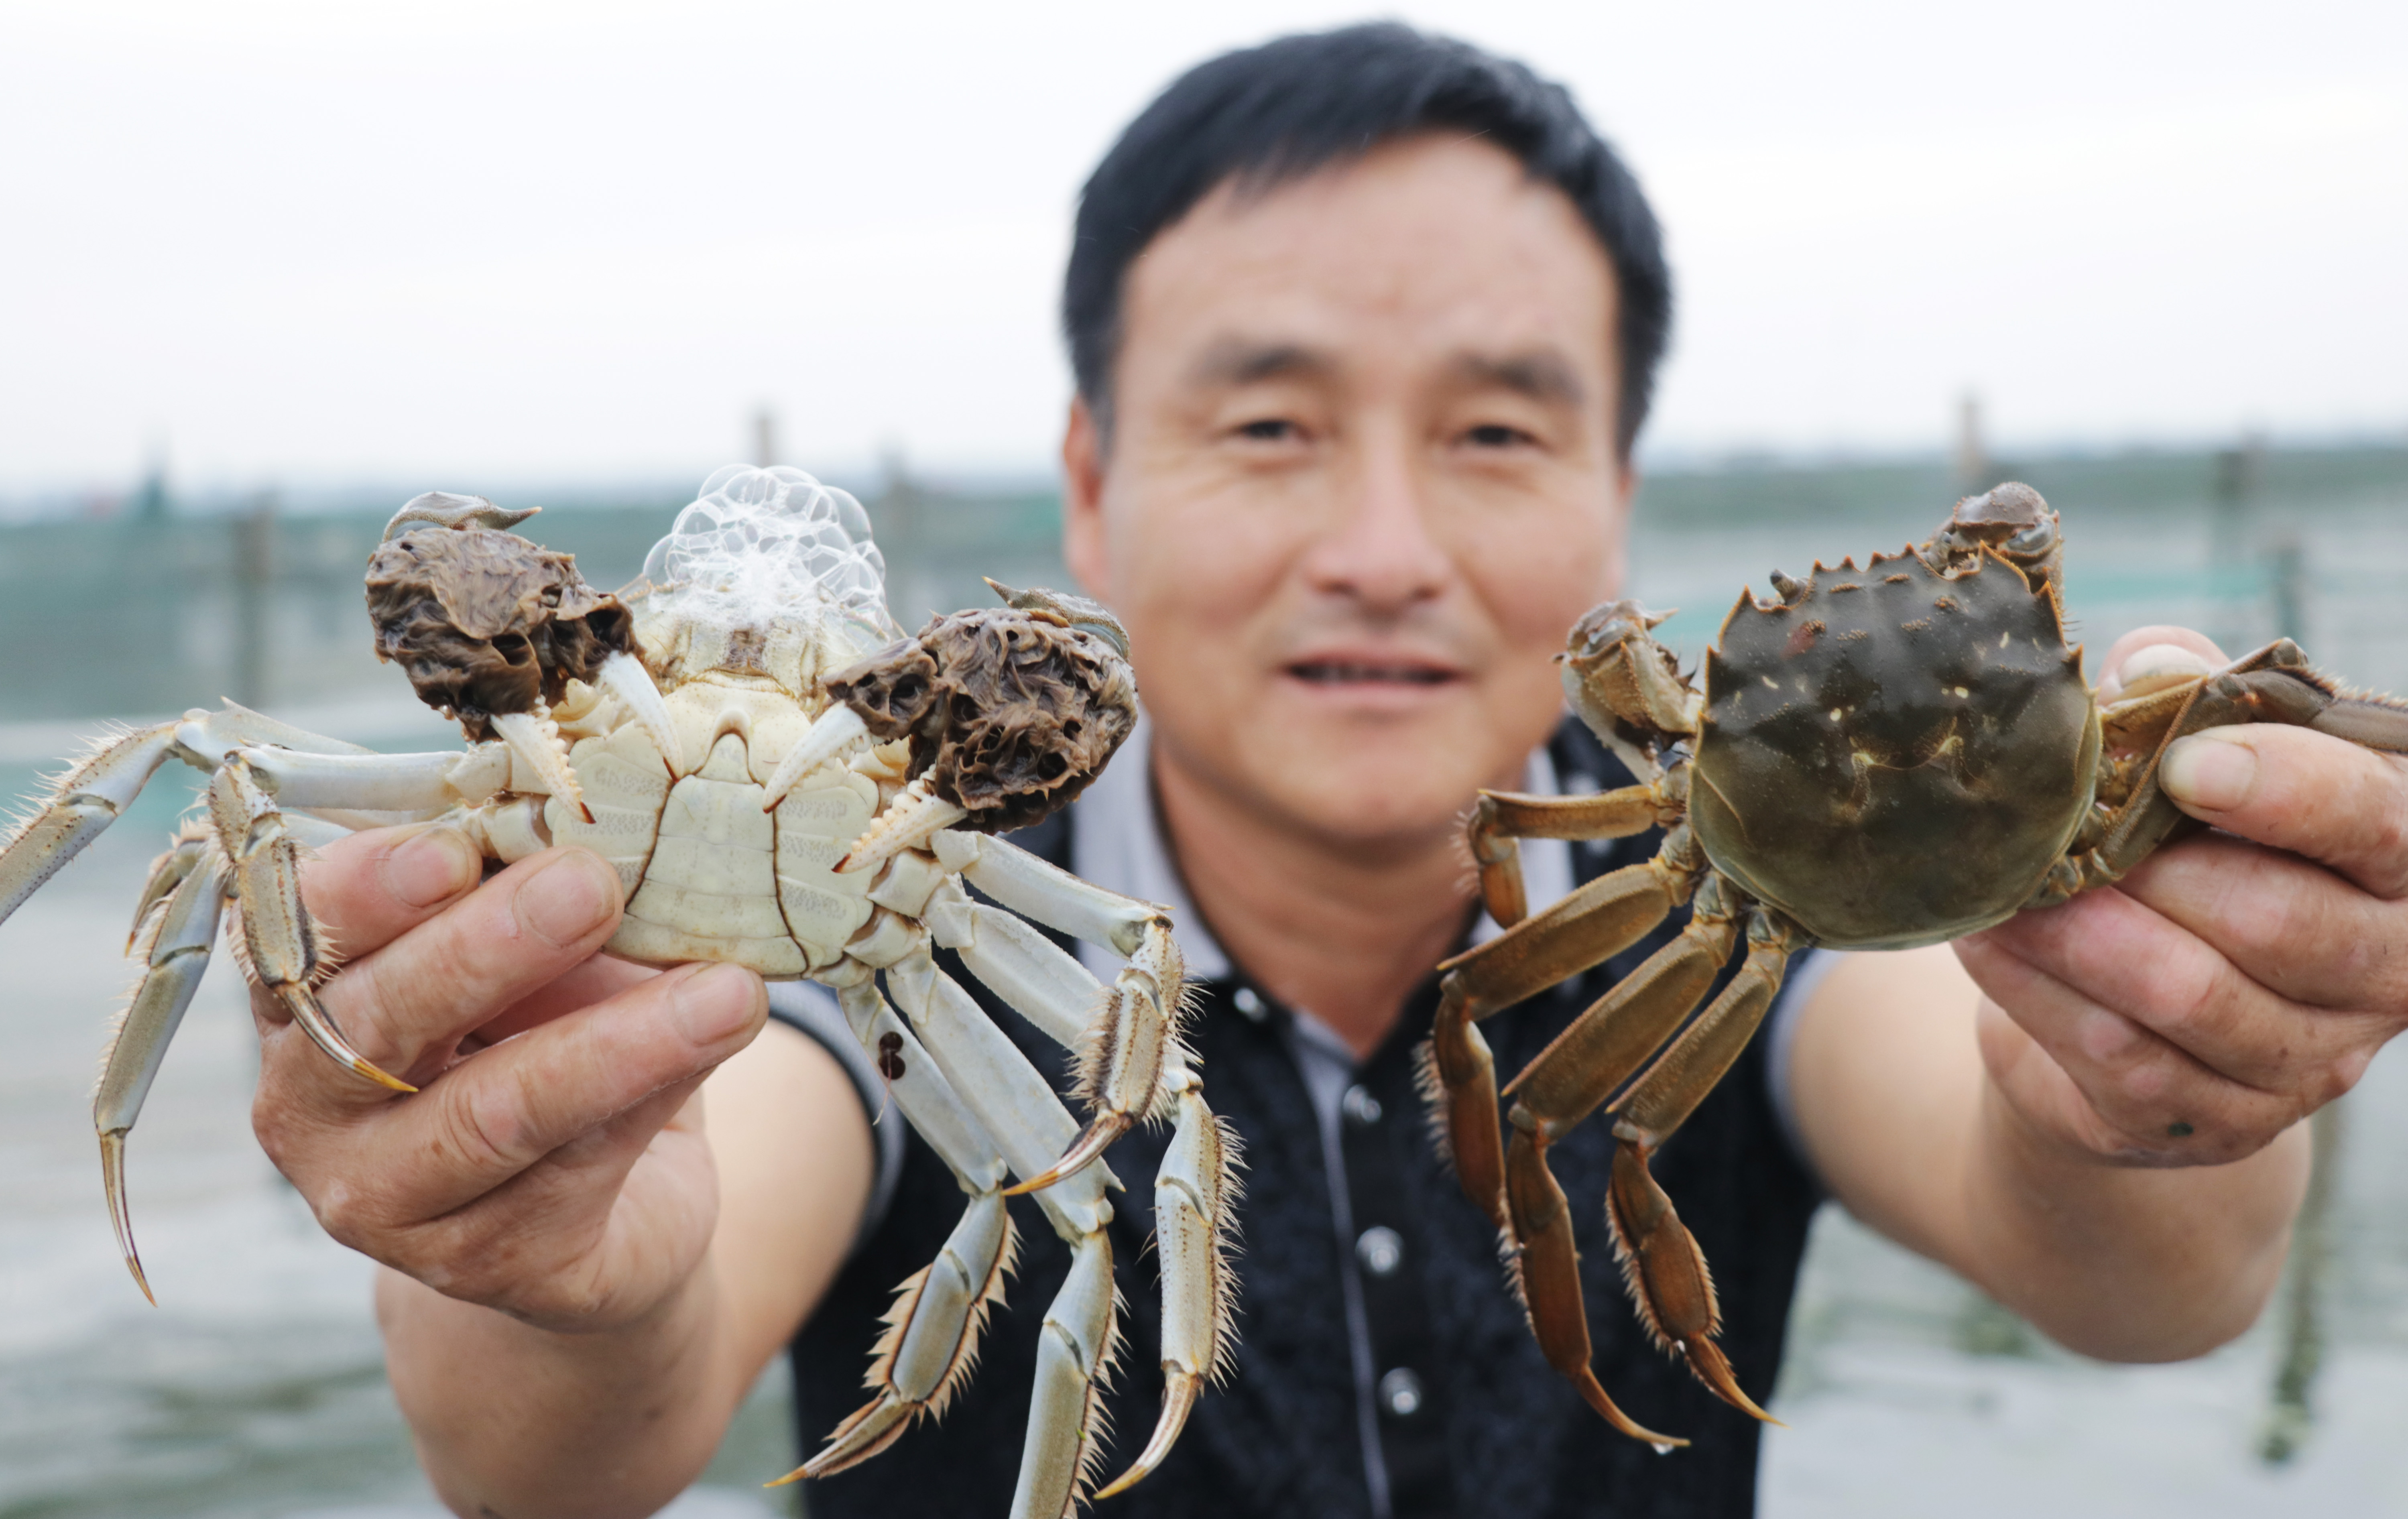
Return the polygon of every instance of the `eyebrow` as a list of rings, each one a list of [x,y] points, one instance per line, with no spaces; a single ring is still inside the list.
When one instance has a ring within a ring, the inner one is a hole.
[[[1328,354],[1300,344],[1226,338],[1212,344],[1190,369],[1191,381],[1205,386],[1239,386],[1280,378],[1321,376],[1337,367]]]
[[[1497,356],[1469,352],[1456,355],[1450,366],[1459,379],[1475,385],[1496,386],[1542,403],[1575,406],[1585,398],[1585,388],[1574,367],[1560,355],[1545,349]]]

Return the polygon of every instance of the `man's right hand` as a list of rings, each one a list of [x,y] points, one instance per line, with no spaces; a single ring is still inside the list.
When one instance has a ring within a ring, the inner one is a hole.
[[[440,825],[360,834],[331,846],[305,870],[304,895],[344,966],[321,992],[328,1013],[365,1057],[423,1089],[402,1096],[368,1082],[324,1057],[270,997],[252,997],[264,1049],[253,1125],[264,1147],[335,1239],[447,1295],[548,1329],[582,1333],[631,1324],[666,1302],[694,1274],[712,1238],[721,1190],[694,1096],[704,1076],[755,1038],[767,1010],[760,979],[737,966],[692,966],[663,974],[596,954],[619,922],[621,887],[610,867],[583,850],[550,849],[480,883],[480,857],[461,831]]]

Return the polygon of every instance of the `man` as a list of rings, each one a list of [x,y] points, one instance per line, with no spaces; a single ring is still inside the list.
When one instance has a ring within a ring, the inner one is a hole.
[[[1697,1440],[1670,1458],[1612,1434],[1544,1367],[1497,1273],[1487,1225],[1430,1155],[1410,1092],[1410,1054],[1431,1017],[1431,969],[1474,929],[1456,820],[1476,787],[1615,784],[1602,749],[1562,725],[1551,656],[1577,614],[1619,587],[1636,435],[1669,316],[1655,223],[1633,182],[1560,93],[1514,65],[1392,26],[1279,42],[1203,64],[1139,118],[1086,188],[1065,308],[1080,385],[1064,446],[1068,562],[1127,624],[1151,724],[1070,814],[1023,839],[1101,883],[1172,903],[1206,1001],[1195,1034],[1211,1099],[1249,1143],[1239,1370],[1120,1512],[1734,1514],[1752,1510],[1756,1428],[1646,1346],[1620,1300],[1598,1215],[1609,1141],[1594,1123],[1550,1153],[1581,1217],[1599,1378],[1641,1421]],[[347,840],[311,870],[309,900],[352,956],[324,999],[368,1057],[425,1085],[399,1100],[344,1077],[264,1010],[261,1138],[335,1236],[388,1264],[379,1293],[394,1382],[437,1486],[462,1514],[644,1514],[698,1472],[762,1366],[794,1337],[804,1435],[815,1439],[853,1405],[876,1315],[959,1211],[951,1178],[843,1063],[860,1056],[798,996],[724,967],[654,974],[594,955],[617,918],[615,878],[587,855],[552,851],[485,881],[457,836],[440,829]],[[2303,730],[2262,727],[2188,739],[2166,767],[2172,793],[2223,832],[2167,850],[2124,884],[1946,948],[1803,966],[1771,1028],[1663,1155],[1657,1172],[1716,1265],[1739,1381],[1768,1394],[1807,1219],[1823,1192],[2086,1353],[2137,1361],[2199,1354],[2251,1323],[2275,1280],[2307,1165],[2300,1118],[2348,1087],[2408,1012],[2408,781],[2395,764]],[[1037,1319],[1065,1264],[1033,1220],[1010,1298],[949,1418],[810,1494],[815,1514],[1000,1512],[1018,1459]],[[1154,1268],[1139,1260],[1145,1199],[1115,1198],[1129,1347],[1110,1412],[1125,1435],[1153,1422]],[[1484,1025],[1510,1072],[1649,946]],[[2196,636],[2160,628],[2124,641],[2105,666],[2130,679],[2215,658]],[[1654,850],[1653,841],[1529,853],[1555,890]],[[1148,1177],[1162,1139],[1133,1135],[1111,1156],[1123,1177]]]

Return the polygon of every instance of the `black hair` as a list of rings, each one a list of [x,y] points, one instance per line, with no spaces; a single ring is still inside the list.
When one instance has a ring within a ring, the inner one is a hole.
[[[1063,322],[1078,390],[1109,435],[1111,383],[1127,271],[1148,244],[1226,179],[1263,189],[1362,155],[1385,142],[1432,130],[1476,135],[1515,157],[1532,177],[1560,189],[1598,237],[1617,282],[1621,390],[1616,445],[1627,455],[1648,411],[1656,372],[1669,337],[1671,293],[1657,222],[1628,168],[1586,122],[1564,87],[1463,42],[1383,21],[1283,38],[1211,59],[1180,77],[1128,125],[1082,188],[1064,289]]]

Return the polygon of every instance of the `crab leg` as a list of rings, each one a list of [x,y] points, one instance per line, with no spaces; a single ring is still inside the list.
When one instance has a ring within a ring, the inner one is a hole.
[[[936,943],[958,952],[974,975],[1080,1057],[1080,1094],[1093,1114],[1088,1125],[1055,1162],[1011,1189],[1014,1195],[1041,1188],[1090,1163],[1124,1133],[1165,1105],[1165,1073],[1187,1058],[1179,1042],[1180,989],[1183,984],[1183,964],[1160,910],[1127,902],[1119,922],[1098,923],[1101,893],[1050,895],[1043,876],[989,871],[1043,922],[1046,910],[1110,932],[1108,942],[1134,940],[1129,962],[1109,989],[1026,923],[1000,910],[972,903],[957,885],[945,885],[930,896],[923,914]]]
[[[272,793],[280,808],[307,808],[430,816],[461,805],[477,806],[509,786],[511,750],[502,743],[487,743],[461,752],[328,755],[247,745],[238,752],[255,778]]]
[[[1101,890],[997,839],[939,835],[939,860],[1019,912],[1129,956],[1130,963],[1107,990],[1073,958],[1013,913],[970,902],[957,886],[934,893],[924,914],[933,939],[956,952],[984,984],[1081,1057],[1081,1090],[1095,1116],[1077,1142],[1049,1171],[1009,1189],[1012,1195],[1049,1187],[1085,1166],[1133,1123],[1168,1108],[1176,1125],[1155,1180],[1155,1233],[1163,1281],[1165,1401],[1154,1430],[1136,1461],[1099,1498],[1126,1490],[1153,1471],[1174,1445],[1205,1382],[1221,1374],[1231,1353],[1233,1290],[1226,1254],[1234,1230],[1236,1140],[1207,1105],[1179,1029],[1184,970],[1163,910]]]
[[[1648,1169],[1649,1157],[1689,1116],[1726,1074],[1759,1026],[1782,983],[1788,959],[1808,941],[1801,930],[1760,906],[1748,911],[1748,957],[1727,988],[1608,1110],[1616,1116],[1617,1147],[1607,1210],[1627,1290],[1651,1338],[1661,1348],[1676,1351],[1711,1391],[1758,1419],[1773,1422],[1740,1387],[1713,1338],[1720,1328],[1719,1308],[1710,1272],[1701,1252]]]
[[[2307,726],[2382,752],[2408,752],[2408,706],[2386,698],[2339,695],[2310,669],[2304,655],[2293,641],[2284,638],[2246,655],[2214,676],[2110,709],[2108,721],[2129,737],[2163,727],[2124,806],[2116,810],[2098,847],[2061,862],[2026,907],[2051,906],[2090,888],[2116,881],[2191,821],[2162,791],[2157,779],[2165,755],[2177,739],[2212,727],[2268,721]],[[2178,696],[2180,707],[2170,718],[2161,709]]]
[[[1739,935],[1731,900],[1716,876],[1708,876],[1685,930],[1576,1019],[1506,1090],[1517,1098],[1509,1117],[1515,1132],[1506,1161],[1506,1197],[1515,1270],[1533,1331],[1548,1359],[1617,1430],[1661,1444],[1664,1439],[1634,1426],[1607,1397],[1590,1368],[1585,1310],[1568,1206],[1544,1163],[1544,1149],[1585,1119],[1655,1052],[1703,997]],[[1657,1296],[1676,1311],[1665,1321],[1709,1349],[1690,1359],[1709,1388],[1762,1416],[1739,1390],[1708,1340],[1715,1316],[1701,1258],[1645,1171],[1643,1153],[1626,1143],[1617,1152],[1614,1207],[1618,1241],[1625,1241],[1626,1274],[1654,1331]],[[1671,1254],[1684,1246],[1694,1281],[1678,1277]],[[1694,1071],[1708,1063],[1686,1059],[1666,1069]],[[1670,1078],[1674,1098],[1700,1099],[1704,1087],[1692,1096]],[[1626,1185],[1627,1161],[1636,1165],[1637,1181]],[[1690,1311],[1702,1289],[1702,1315]],[[1742,1003],[1760,989],[1751,981]]]
[[[1173,1447],[1205,1383],[1226,1375],[1234,1355],[1233,1285],[1227,1259],[1239,1187],[1233,1171],[1236,1139],[1204,1103],[1197,1078],[1183,1068],[1170,1078],[1179,1116],[1155,1180],[1155,1240],[1162,1268],[1164,1297],[1161,1369],[1165,1379],[1165,1404],[1154,1431],[1129,1469],[1096,1496],[1108,1498],[1135,1485],[1156,1468]]]
[[[1584,1303],[1579,1289],[1577,1254],[1568,1200],[1544,1162],[1545,1138],[1522,1108],[1515,1108],[1512,1143],[1504,1167],[1518,1242],[1512,1271],[1533,1334],[1550,1365],[1573,1383],[1586,1401],[1618,1431],[1666,1450],[1688,1443],[1684,1440],[1656,1433],[1635,1423],[1615,1405],[1595,1376]]]
[[[4,921],[32,894],[122,815],[161,765],[176,752],[178,724],[170,723],[116,737],[52,785],[49,796],[15,830],[0,851],[0,921]]]
[[[1511,928],[1528,914],[1518,840],[1527,838],[1582,840],[1631,837],[1661,822],[1677,821],[1679,803],[1669,800],[1664,781],[1584,795],[1546,796],[1483,790],[1467,831],[1469,847],[1479,868],[1484,905],[1498,926]]]
[[[938,834],[933,841],[939,861],[1015,913],[1126,956],[1136,953],[1151,924],[1167,919],[1167,910],[1097,887],[1001,838],[954,831]]]
[[[1097,1455],[1098,1400],[1117,1340],[1117,1299],[1111,1278],[1106,1168],[1095,1165],[1035,1196],[1057,1233],[1075,1252],[1070,1276],[1044,1316],[1031,1415],[1012,1511],[1015,1519],[1059,1519],[1079,1501]],[[1025,1175],[1043,1167],[1066,1141],[1073,1121],[1043,1079],[968,996],[933,963],[924,943],[886,967],[889,985],[934,1067],[1012,1169]]]
[[[289,834],[270,795],[251,774],[248,764],[238,755],[218,769],[209,791],[209,810],[220,847],[226,855],[240,910],[244,946],[254,980],[281,1002],[316,1044],[331,1057],[371,1081],[399,1093],[417,1090],[358,1055],[334,1026],[315,996],[314,985],[324,964],[318,946],[319,932],[299,893],[299,842]]]
[[[824,1448],[772,1485],[832,1475],[886,1450],[923,1412],[938,1416],[972,1373],[987,1317],[1003,1300],[1005,1277],[1011,1271],[1017,1239],[998,1188],[1007,1169],[992,1140],[979,1131],[935,1063],[866,975],[860,982],[838,991],[838,1000],[856,1037],[876,1060],[903,1115],[953,1170],[971,1200],[935,1262],[903,1283],[886,1317],[888,1328],[876,1345],[867,1383],[877,1396],[832,1430]]]
[[[1419,1084],[1463,1190],[1501,1229],[1510,1226],[1505,1199],[1504,1156],[1493,1058],[1475,1023],[1603,961],[1641,939],[1689,896],[1702,858],[1685,826],[1679,826],[1653,860],[1608,873],[1440,967],[1445,973],[1431,1039],[1420,1053]]]
[[[127,1204],[124,1175],[125,1143],[179,1025],[203,978],[216,940],[225,898],[224,862],[208,838],[194,829],[155,867],[136,934],[150,929],[144,971],[113,1035],[94,1099],[93,1117],[102,1160],[104,1186],[111,1220],[126,1266],[146,1297],[156,1304],[136,1250]],[[150,910],[163,883],[173,881],[155,917]]]
[[[1100,1227],[1073,1242],[1074,1260],[1064,1287],[1049,1306],[1040,1329],[1031,1411],[1010,1512],[1014,1519],[1069,1519],[1100,1460],[1101,1396],[1119,1352],[1117,1291],[1113,1282],[1110,1237]]]
[[[1078,1125],[1050,1085],[966,991],[935,965],[924,942],[887,967],[887,989],[968,1113],[988,1134],[1012,1170],[1025,1178],[1042,1174],[1071,1141]],[[1102,1195],[1111,1179],[1105,1168],[1096,1167],[1068,1177],[1037,1197],[1056,1218],[1056,1226],[1082,1235],[1110,1214]]]

